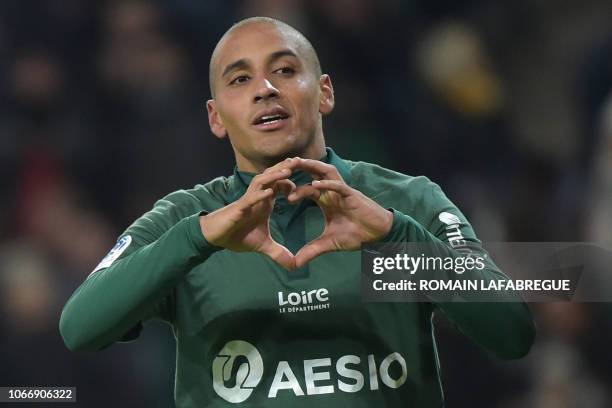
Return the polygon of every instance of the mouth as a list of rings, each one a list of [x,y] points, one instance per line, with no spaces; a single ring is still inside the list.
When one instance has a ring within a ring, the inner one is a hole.
[[[257,129],[266,131],[275,130],[282,128],[290,117],[289,113],[285,109],[281,107],[277,107],[272,109],[267,109],[258,113],[252,123]]]

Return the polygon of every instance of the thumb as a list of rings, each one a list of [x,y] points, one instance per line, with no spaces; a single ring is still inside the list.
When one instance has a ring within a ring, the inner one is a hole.
[[[296,268],[300,268],[318,256],[325,253],[335,251],[336,247],[333,242],[330,238],[325,236],[321,236],[302,247],[295,256],[295,262]]]
[[[263,253],[282,266],[288,270],[295,270],[295,258],[293,254],[285,247],[279,244],[270,238],[259,250],[259,252]]]

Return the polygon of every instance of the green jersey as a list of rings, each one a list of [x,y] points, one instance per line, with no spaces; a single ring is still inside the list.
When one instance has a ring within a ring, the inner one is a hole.
[[[134,222],[120,237],[115,247],[75,292],[63,310],[59,329],[69,349],[99,350],[114,342],[136,339],[144,321],[155,317],[171,324],[177,347],[175,395],[176,407],[312,407],[441,407],[443,399],[432,321],[433,312],[440,310],[478,344],[504,358],[524,356],[533,341],[534,329],[529,309],[523,302],[477,303],[444,303],[432,301],[417,303],[362,303],[360,251],[333,252],[319,256],[298,271],[287,271],[264,255],[252,252],[234,252],[209,245],[201,231],[198,217],[225,206],[243,196],[253,175],[236,171],[229,177],[221,177],[192,189],[176,191],[156,203],[153,209]],[[342,160],[329,148],[324,160],[337,168],[346,183],[395,213],[393,223],[385,241],[428,242],[454,252],[439,214],[454,215],[459,221],[457,229],[464,240],[479,244],[470,224],[436,184],[423,177],[410,177],[372,164]],[[283,196],[277,198],[270,220],[271,237],[294,252],[321,233],[325,224],[321,210],[309,199],[291,206]],[[482,274],[494,280],[503,276],[494,264],[488,263]],[[312,180],[304,172],[295,172],[291,178],[299,186]]]

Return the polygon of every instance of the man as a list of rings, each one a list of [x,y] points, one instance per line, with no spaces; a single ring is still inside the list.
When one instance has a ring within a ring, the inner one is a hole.
[[[168,195],[128,228],[111,251],[72,296],[61,315],[60,330],[70,350],[99,350],[114,342],[136,339],[145,320],[158,317],[172,325],[177,344],[175,398],[177,407],[224,407],[228,406],[305,407],[315,403],[322,407],[442,406],[443,400],[431,320],[434,309],[442,311],[481,346],[504,358],[519,358],[528,352],[535,334],[529,310],[524,303],[443,303],[361,303],[359,246],[369,242],[400,241],[428,242],[457,257],[446,238],[442,214],[457,220],[463,238],[477,246],[479,242],[461,212],[425,177],[410,177],[370,164],[343,160],[325,145],[321,119],[335,107],[331,77],[322,75],[317,56],[310,43],[292,27],[271,18],[250,18],[235,25],[219,41],[209,64],[212,99],[207,104],[211,131],[219,138],[229,137],[237,160],[235,174]],[[483,274],[492,279],[503,275],[490,262]]]

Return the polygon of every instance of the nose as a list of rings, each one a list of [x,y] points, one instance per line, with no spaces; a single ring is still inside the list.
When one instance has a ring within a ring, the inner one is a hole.
[[[254,98],[254,102],[266,101],[271,98],[276,98],[279,94],[279,90],[273,86],[273,85],[267,78],[263,78],[258,87],[255,94]]]

